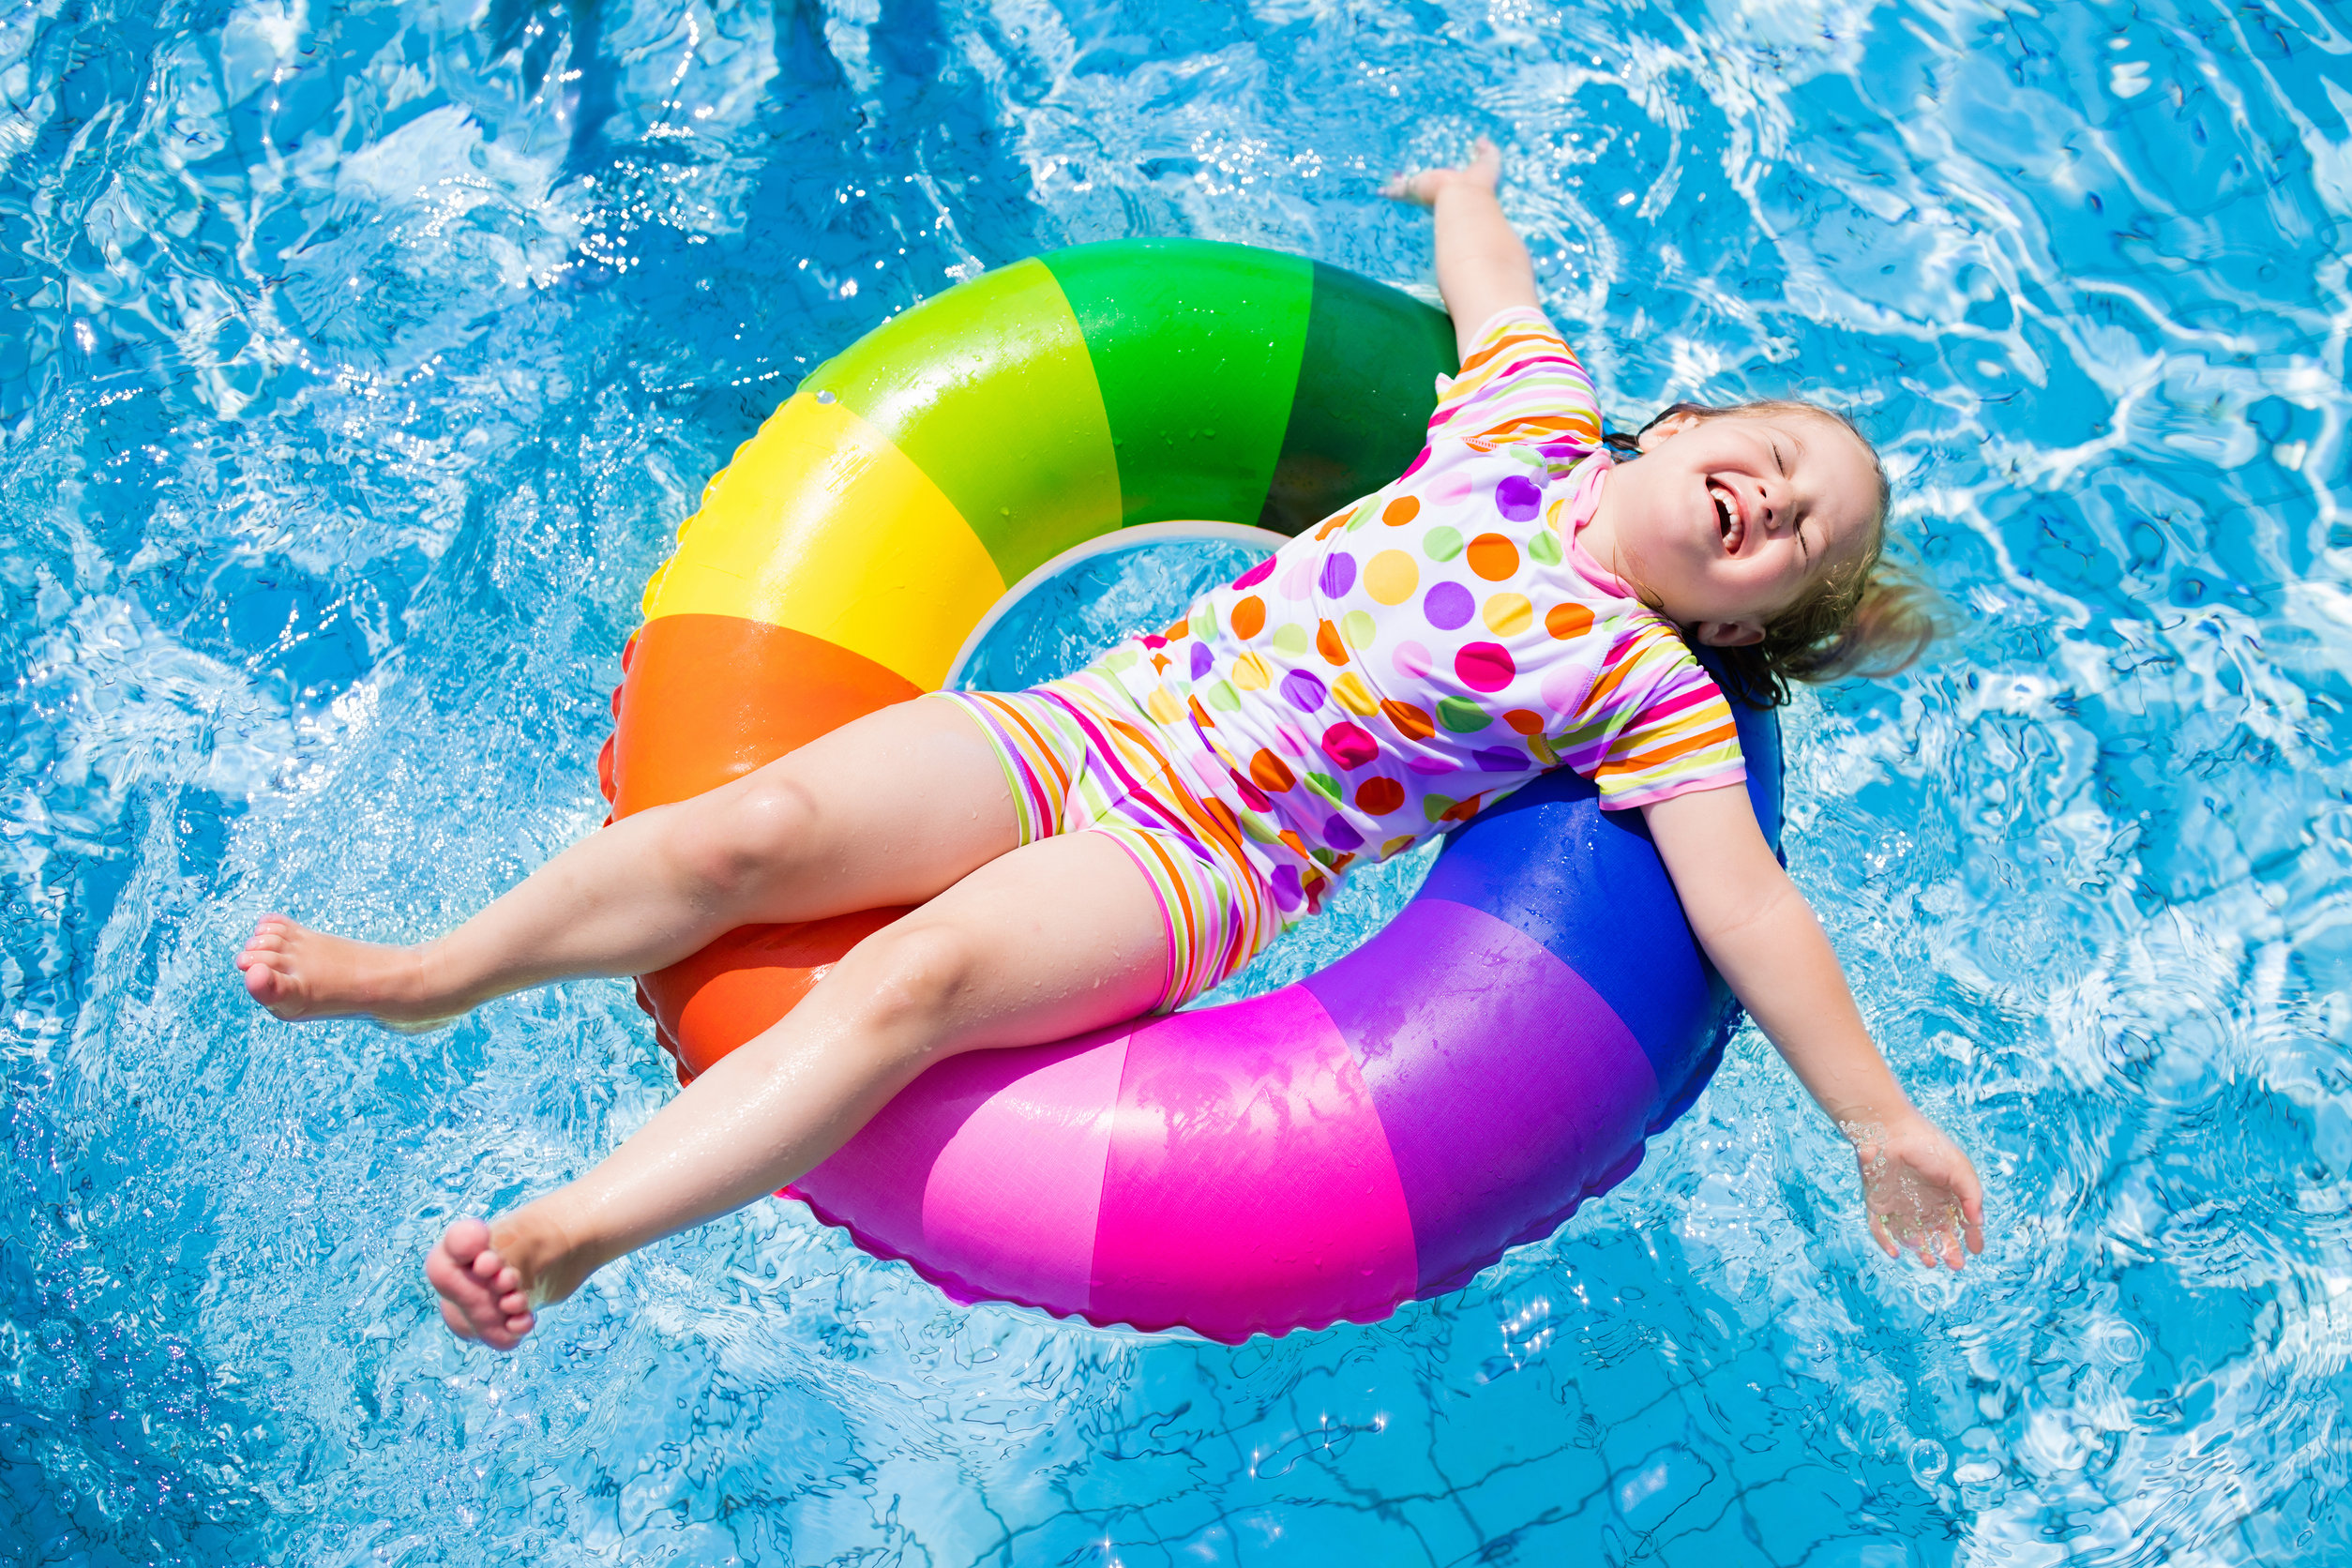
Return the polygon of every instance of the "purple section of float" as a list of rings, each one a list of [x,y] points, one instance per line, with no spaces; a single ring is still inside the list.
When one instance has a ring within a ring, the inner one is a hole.
[[[1451,1288],[1515,1244],[1548,1232],[1587,1197],[1613,1185],[1639,1163],[1645,1119],[1659,1092],[1653,1069],[1631,1032],[1588,983],[1540,943],[1501,920],[1462,904],[1424,897],[1408,905],[1373,941],[1305,982],[1358,1060],[1394,1159],[1411,1219],[1422,1294]],[[1442,992],[1422,992],[1398,983],[1409,975],[1443,976]]]

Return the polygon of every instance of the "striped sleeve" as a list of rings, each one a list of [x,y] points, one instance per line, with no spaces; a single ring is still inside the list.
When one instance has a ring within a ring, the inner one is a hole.
[[[1601,424],[1595,391],[1590,375],[1549,321],[1533,307],[1517,307],[1500,311],[1485,324],[1458,373],[1444,386],[1429,425],[1429,442],[1455,441],[1485,453],[1508,445],[1535,445],[1556,449],[1546,454],[1556,459],[1580,457],[1600,444]]]
[[[1742,782],[1747,775],[1730,708],[1718,685],[1696,661],[1673,627],[1661,620],[1642,618],[1621,639],[1555,748],[1568,766],[1598,786],[1604,809],[1628,809],[1690,792]]]

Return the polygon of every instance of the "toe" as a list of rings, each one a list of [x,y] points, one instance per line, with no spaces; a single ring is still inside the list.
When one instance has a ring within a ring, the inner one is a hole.
[[[445,1299],[440,1304],[440,1311],[445,1324],[453,1334],[467,1341],[476,1341],[479,1337],[470,1320],[453,1303]]]
[[[455,1221],[445,1234],[437,1249],[460,1268],[469,1268],[489,1246],[490,1232],[488,1224],[479,1218],[466,1217]]]

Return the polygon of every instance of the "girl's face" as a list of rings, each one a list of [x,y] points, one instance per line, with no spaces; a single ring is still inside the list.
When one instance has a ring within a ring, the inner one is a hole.
[[[1654,599],[1664,614],[1706,645],[1739,646],[1759,641],[1768,624],[1795,606],[1833,568],[1862,557],[1877,526],[1878,482],[1874,460],[1862,442],[1834,419],[1793,413],[1785,415],[1677,415],[1644,433],[1641,458],[1612,469],[1580,540],[1594,558]]]

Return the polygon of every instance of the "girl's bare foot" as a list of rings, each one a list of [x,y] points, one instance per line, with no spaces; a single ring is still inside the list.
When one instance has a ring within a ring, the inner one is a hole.
[[[453,1224],[429,1255],[425,1272],[442,1300],[441,1314],[453,1334],[503,1351],[514,1349],[535,1325],[535,1306],[566,1299],[590,1271],[572,1258],[560,1231],[527,1207],[501,1219],[496,1231],[482,1220],[465,1217]]]
[[[262,918],[235,963],[254,1002],[287,1021],[365,1014],[396,1028],[428,1027],[464,1010],[455,998],[434,993],[428,978],[425,950],[355,942],[321,933],[274,913]]]

